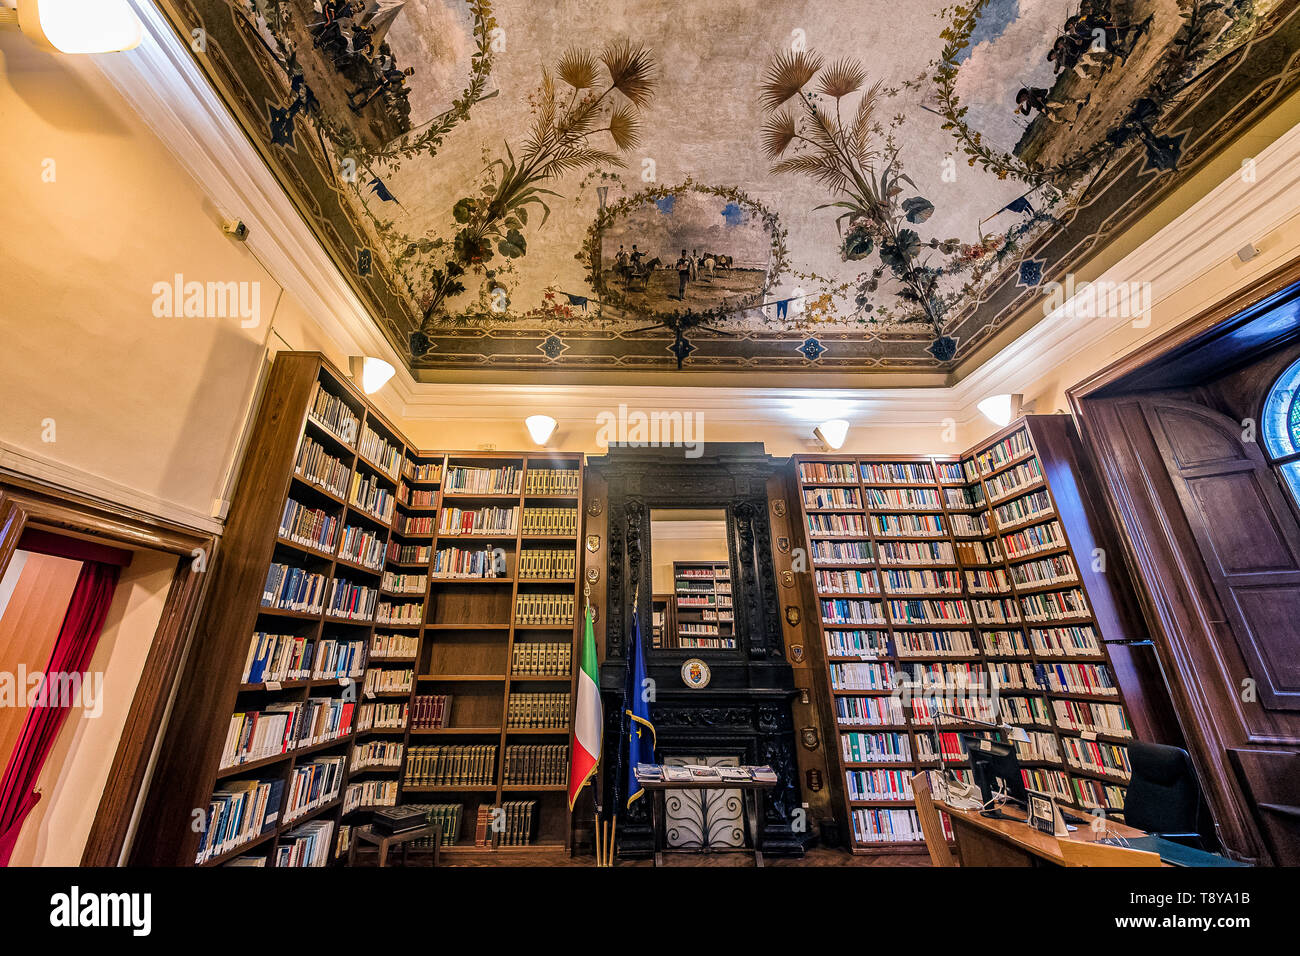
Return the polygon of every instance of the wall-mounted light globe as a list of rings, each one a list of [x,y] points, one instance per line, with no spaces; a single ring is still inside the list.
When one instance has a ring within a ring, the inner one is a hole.
[[[534,442],[539,446],[545,446],[557,426],[557,421],[552,417],[544,415],[533,415],[525,419],[525,424]]]
[[[39,45],[67,54],[105,53],[131,50],[142,42],[144,32],[142,24],[127,0],[18,0],[18,21],[22,32]]]

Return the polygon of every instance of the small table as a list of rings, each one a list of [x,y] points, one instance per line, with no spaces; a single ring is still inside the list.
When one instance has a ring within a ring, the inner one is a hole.
[[[764,863],[761,849],[761,812],[764,808],[766,791],[776,787],[777,781],[751,780],[745,781],[637,781],[652,797],[652,826],[654,837],[654,866],[661,866],[664,849],[665,792],[669,790],[742,790],[742,812],[751,842],[756,867],[763,867]]]
[[[402,865],[407,866],[410,842],[417,839],[433,837],[433,857],[432,866],[437,866],[441,839],[441,824],[431,823],[418,828],[393,834],[376,833],[371,825],[354,828],[347,865],[354,866],[358,845],[362,842],[374,844],[378,846],[378,867],[385,867],[390,846],[398,845],[402,849]]]

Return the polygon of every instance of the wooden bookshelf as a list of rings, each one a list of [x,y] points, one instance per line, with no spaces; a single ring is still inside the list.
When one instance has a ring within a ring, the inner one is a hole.
[[[574,572],[581,535],[581,455],[429,452],[414,448],[341,373],[316,353],[280,353],[274,362],[250,438],[206,605],[183,675],[144,809],[154,838],[136,841],[131,860],[136,865],[223,865],[265,856],[267,866],[294,849],[294,833],[310,823],[316,852],[294,860],[295,865],[321,865],[345,858],[352,827],[365,823],[376,807],[398,803],[464,803],[452,851],[473,846],[477,806],[506,807],[513,822],[515,800],[536,800],[531,846],[568,847],[571,824],[565,799],[578,621],[545,617],[525,625],[515,613],[518,596],[559,594],[578,609],[581,589]],[[314,699],[337,715],[330,730],[279,753],[280,737],[236,764],[223,758],[233,714],[303,705]],[[195,861],[213,793],[254,783],[282,789],[278,818]],[[412,746],[495,745],[498,760],[471,782],[441,788],[404,786]],[[254,633],[280,634],[305,646],[311,661],[332,641],[355,649],[343,669],[297,671],[281,679],[243,679]],[[520,509],[565,508],[572,512],[562,532],[545,526],[526,533],[521,523],[502,534],[441,535],[437,526],[445,508],[504,504]],[[501,497],[445,487],[446,469],[478,463],[516,463],[520,487]],[[447,579],[435,570],[441,543],[471,548],[496,547],[505,573],[482,579]],[[564,759],[550,751],[549,776],[535,784],[504,781],[501,754],[514,743],[562,746]],[[511,696],[551,691],[567,695],[568,703],[545,729],[505,726]],[[309,603],[267,603],[264,592],[275,564],[320,577],[320,597]],[[568,659],[545,672],[514,675],[509,666],[514,645],[546,639],[568,646]],[[550,575],[520,575],[520,555],[534,548],[569,551],[573,559]],[[293,781],[323,760],[330,772],[304,807],[286,807]],[[451,695],[445,727],[414,726],[417,697]],[[539,481],[550,468],[566,471],[564,488]]]
[[[982,719],[1024,724],[1029,733],[1044,735],[1040,754],[1017,745],[1028,784],[1044,790],[1042,774],[1057,772],[1055,791],[1067,802],[1087,808],[1074,780],[1119,781],[1066,763],[1063,735],[1055,720],[1054,701],[1123,703],[1120,694],[1090,697],[1052,689],[1042,668],[1061,663],[1101,665],[1114,682],[1100,637],[1097,655],[1046,654],[1035,648],[1032,632],[1052,626],[1025,621],[1021,601],[1074,588],[1075,584],[1018,586],[1010,571],[1047,554],[1007,559],[1003,538],[1060,514],[1051,498],[1052,516],[1022,516],[1007,529],[999,526],[994,508],[1048,485],[1069,485],[1072,502],[1077,498],[1077,461],[1052,444],[1042,470],[1049,480],[990,502],[987,479],[1040,455],[1032,436],[1060,426],[1045,415],[1020,422],[961,456],[798,456],[795,461],[804,533],[816,597],[817,624],[828,670],[826,706],[833,722],[843,807],[853,852],[919,852],[924,848],[906,780],[919,769],[939,768],[931,710],[936,707]],[[942,719],[946,765],[969,779],[968,761],[955,734],[978,726]],[[1000,444],[1019,430],[1026,432],[1025,447],[1015,459],[992,464]],[[1076,540],[1092,541],[1092,517],[1080,506],[1066,520]],[[1020,700],[1043,720],[1024,720],[1008,700]],[[1062,626],[1097,626],[1096,617],[1077,615]],[[1065,537],[1054,555],[1072,555],[1071,538]],[[1106,634],[1124,636],[1116,616]],[[899,693],[895,687],[905,678],[913,693]],[[1000,712],[990,709],[995,685]]]

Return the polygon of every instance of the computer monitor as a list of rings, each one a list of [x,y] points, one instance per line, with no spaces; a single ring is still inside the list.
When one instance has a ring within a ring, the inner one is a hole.
[[[1014,745],[969,733],[960,734],[970,759],[972,776],[986,805],[990,803],[996,794],[1004,794],[1007,798],[1023,807],[1027,805],[1027,794]]]

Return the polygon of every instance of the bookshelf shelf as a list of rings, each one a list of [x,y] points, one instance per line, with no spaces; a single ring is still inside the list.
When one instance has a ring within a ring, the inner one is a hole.
[[[1077,570],[1069,525],[1087,535],[1088,514],[1062,515],[1051,486],[1073,461],[1062,463],[1058,423],[1031,415],[960,456],[799,456],[794,458],[803,530],[810,554],[822,647],[829,673],[825,703],[832,716],[843,804],[854,852],[922,851],[924,847],[906,779],[918,770],[941,766],[933,751],[936,729],[925,707],[956,711],[950,695],[979,679],[987,708],[995,686],[1001,712],[980,713],[981,718],[1018,724],[1036,736],[1048,760],[1018,745],[1027,777],[1055,772],[1059,777],[1025,781],[1081,808],[1088,799],[1117,795],[1081,790],[1078,779],[1122,787],[1122,779],[1065,764],[1063,739],[1079,735],[1061,726],[1053,708],[1070,704],[1124,706],[1120,695],[1058,692],[1048,687],[1047,669],[1062,663],[1104,668],[1088,674],[1114,685],[1100,630],[1123,634],[1113,621],[1099,622],[1085,575],[1049,580],[1065,571],[1050,564],[1060,558]],[[1032,635],[1054,629],[1070,634],[1087,629],[1081,655],[1048,652]],[[876,590],[853,592],[826,586],[847,571],[865,573]],[[981,727],[945,719],[938,730],[946,735]],[[893,688],[904,677],[920,699],[897,696]],[[873,799],[881,787],[904,799]],[[968,761],[948,760],[949,767],[968,771]],[[1027,531],[1035,536],[1009,545],[1007,541]],[[861,510],[840,506],[860,500]],[[945,750],[958,744],[945,737]]]
[[[251,854],[277,866],[296,840],[324,839],[335,863],[351,834],[379,806],[421,802],[426,793],[460,797],[462,832],[452,841],[476,850],[477,814],[505,804],[513,821],[509,842],[567,847],[571,824],[561,782],[543,787],[505,784],[502,770],[510,736],[566,767],[573,692],[572,654],[577,625],[515,626],[515,597],[566,598],[570,616],[578,608],[580,581],[554,574],[523,581],[517,573],[524,552],[565,552],[575,568],[583,526],[579,509],[583,455],[428,452],[413,447],[338,370],[316,353],[279,353],[253,427],[206,606],[146,804],[162,835],[132,858],[138,865],[194,865],[203,842],[202,866],[218,866]],[[506,712],[534,690],[562,698],[555,726],[535,735],[506,727]],[[511,675],[512,649],[536,643],[567,646],[564,673]],[[436,577],[440,548],[479,553],[486,548],[504,573],[478,577]],[[412,778],[413,749],[466,754],[450,780]],[[330,739],[264,756],[265,741],[279,741],[278,726],[302,727],[304,740],[332,732]],[[528,508],[541,523],[523,537],[519,517]],[[462,524],[438,532],[452,500]],[[205,833],[191,829],[193,807],[206,808]],[[272,825],[255,826],[262,807],[277,814]],[[563,508],[564,528],[543,526]],[[222,827],[223,819],[246,821],[238,831]],[[223,767],[237,753],[259,756]],[[482,486],[493,474],[503,479],[503,487]],[[311,672],[349,676],[308,677]]]

